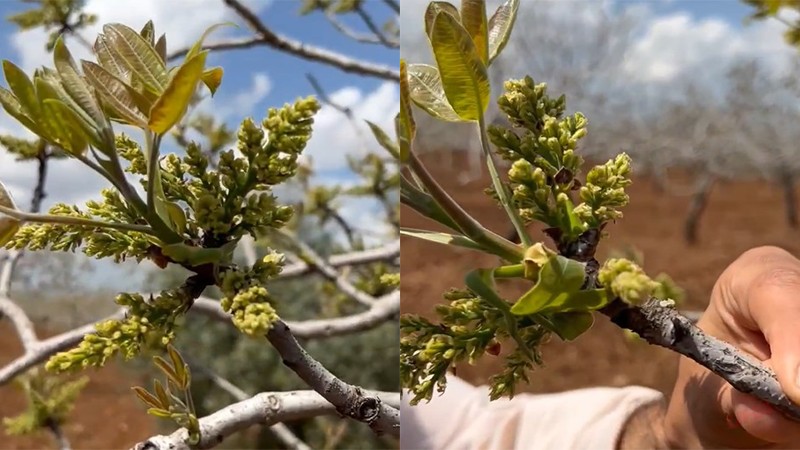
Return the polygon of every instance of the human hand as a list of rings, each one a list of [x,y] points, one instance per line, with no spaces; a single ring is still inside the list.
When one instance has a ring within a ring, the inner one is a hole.
[[[774,370],[783,390],[792,401],[800,403],[800,260],[778,247],[760,247],[744,253],[724,271],[715,284],[709,305],[698,324],[705,332],[731,344],[761,361]],[[787,418],[770,406],[754,397],[736,390],[722,379],[690,359],[682,357],[676,382],[664,420],[664,432],[670,445],[677,448],[800,448],[800,423]]]

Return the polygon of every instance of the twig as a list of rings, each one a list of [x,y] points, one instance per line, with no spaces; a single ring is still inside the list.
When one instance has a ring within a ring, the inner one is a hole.
[[[400,12],[400,8],[399,3],[395,0],[384,0],[384,4],[385,3],[397,13],[399,14]]]
[[[399,48],[399,42],[389,39],[379,28],[375,23],[370,15],[364,11],[362,5],[358,5],[355,10],[356,12],[370,31],[374,34],[380,43],[389,48]]]
[[[53,435],[56,441],[59,450],[71,450],[71,446],[69,441],[59,424],[54,421],[50,420],[47,423],[47,427]]]
[[[266,392],[229,406],[199,420],[200,424],[200,443],[193,447],[187,445],[188,434],[184,427],[168,436],[161,435],[153,437],[134,446],[131,450],[172,450],[207,449],[216,446],[228,436],[256,424],[269,425],[280,422],[336,413],[335,407],[314,391],[289,391],[287,392]],[[381,399],[384,404],[399,406],[399,394],[386,392],[366,392],[372,397]]]
[[[296,340],[288,326],[279,320],[267,334],[267,338],[281,356],[284,364],[293,371],[308,385],[336,407],[336,411],[342,415],[367,424],[378,434],[387,434],[399,438],[400,424],[400,416],[399,409],[382,402],[378,396],[371,395],[360,388],[340,380],[306,352]]]
[[[400,242],[398,240],[376,248],[355,252],[333,255],[328,260],[328,266],[335,268],[368,264],[379,262],[393,262],[400,256]],[[275,278],[284,279],[305,275],[315,271],[315,267],[304,262],[299,262],[284,267],[283,271]]]
[[[371,307],[375,300],[372,296],[358,289],[350,283],[346,276],[340,274],[337,270],[326,263],[322,257],[313,250],[310,246],[298,239],[294,239],[293,244],[297,246],[301,252],[298,256],[306,260],[311,267],[327,279],[335,284],[338,289],[354,300],[358,302]]]
[[[400,309],[400,291],[395,291],[373,301],[371,307],[366,311],[347,316],[328,319],[320,319],[297,321],[285,321],[296,337],[304,339],[318,339],[351,334],[371,329],[397,316]],[[230,322],[230,315],[222,310],[219,301],[204,297],[200,297],[195,301],[191,311],[202,314],[219,321]]]
[[[386,37],[379,29],[378,32],[373,31],[373,34],[360,33],[352,29],[339,20],[334,13],[326,11],[325,15],[327,19],[336,30],[349,38],[361,43],[376,44],[380,44],[390,48],[399,48],[399,43]],[[362,8],[357,8],[356,12],[363,12]],[[369,16],[367,16],[373,26],[374,24]],[[362,18],[362,20],[367,21]]]
[[[256,37],[206,45],[204,49],[214,50],[251,48],[255,46],[264,45],[311,61],[315,61],[335,67],[345,72],[374,77],[400,83],[399,71],[387,66],[360,61],[339,53],[313,46],[291,38],[277,34],[269,29],[252,11],[237,0],[223,0],[225,4],[234,10],[248,25],[257,35]],[[172,53],[168,57],[169,61],[187,54],[190,49],[186,48]]]

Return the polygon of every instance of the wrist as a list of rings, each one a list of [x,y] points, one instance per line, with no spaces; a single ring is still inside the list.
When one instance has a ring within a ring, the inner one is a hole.
[[[665,427],[666,413],[666,404],[662,401],[658,401],[645,404],[634,410],[621,430],[617,445],[617,450],[636,450],[645,448],[656,450],[666,450],[674,448],[680,448],[668,439]]]

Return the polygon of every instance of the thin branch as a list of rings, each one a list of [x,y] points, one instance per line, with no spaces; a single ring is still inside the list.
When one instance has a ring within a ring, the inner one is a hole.
[[[23,309],[9,298],[5,297],[0,297],[0,316],[9,318],[14,326],[24,349],[27,352],[35,347],[38,342],[33,323]],[[7,262],[6,267],[9,265]]]
[[[349,384],[335,376],[320,363],[313,358],[302,348],[293,335],[289,327],[283,321],[278,321],[267,334],[267,338],[281,356],[284,364],[293,371],[308,385],[336,407],[336,411],[342,415],[367,424],[379,435],[388,434],[395,437],[399,437],[400,427],[400,413],[398,408],[386,404],[377,396],[371,395],[360,388]]]
[[[304,339],[317,339],[352,334],[368,330],[396,317],[400,309],[400,291],[395,291],[372,302],[371,308],[366,311],[347,316],[328,319],[320,319],[297,321],[285,321],[286,325],[290,327],[296,337]],[[230,315],[222,310],[219,301],[204,297],[200,297],[194,303],[191,310],[219,321],[230,322]]]
[[[59,450],[71,450],[71,446],[69,441],[66,435],[60,425],[53,420],[49,420],[46,425],[48,430],[52,433],[55,439]]]
[[[317,392],[305,391],[271,392],[261,393],[249,399],[233,404],[199,420],[200,424],[200,443],[192,448],[187,444],[188,434],[184,427],[168,436],[161,435],[153,437],[132,447],[132,450],[183,450],[212,448],[222,442],[228,436],[254,425],[271,425],[275,423],[337,413],[336,408]],[[376,398],[380,398],[384,404],[399,407],[399,394],[386,392],[367,392],[366,393]]]
[[[298,256],[306,260],[313,269],[335,284],[339,290],[340,290],[352,299],[358,302],[371,307],[375,300],[373,297],[352,285],[345,275],[340,274],[336,269],[327,264],[321,256],[317,253],[307,244],[298,239],[294,239],[294,243],[299,249],[301,253]]]
[[[257,35],[251,38],[235,40],[205,46],[202,48],[211,50],[232,49],[240,49],[263,45],[309,60],[333,66],[345,72],[374,77],[399,83],[399,71],[387,66],[379,65],[354,59],[346,55],[306,44],[301,41],[277,34],[269,29],[252,11],[237,0],[223,0],[225,4],[235,11]],[[185,48],[168,55],[169,61],[188,54],[189,49]]]
[[[395,241],[372,249],[329,256],[328,263],[330,267],[336,268],[369,264],[377,262],[393,262],[400,256],[400,240]],[[277,278],[284,279],[306,275],[315,271],[315,267],[304,262],[299,262],[284,267],[284,268]]]
[[[379,27],[375,23],[370,15],[365,11],[361,5],[356,6],[356,12],[370,31],[375,35],[380,43],[389,48],[399,48],[399,42],[393,40],[387,37]]]
[[[378,32],[373,31],[373,34],[360,33],[349,27],[341,21],[338,18],[334,13],[325,11],[325,15],[327,19],[335,29],[347,37],[357,42],[371,44],[380,44],[390,48],[399,48],[399,43],[386,37],[379,29]],[[371,18],[367,16],[371,24],[374,26],[374,23]],[[356,12],[363,12],[362,8],[358,8]],[[362,16],[362,20],[366,21]]]

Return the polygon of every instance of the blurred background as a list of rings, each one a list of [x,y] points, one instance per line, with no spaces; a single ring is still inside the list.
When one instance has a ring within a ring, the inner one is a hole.
[[[797,75],[798,51],[783,39],[789,23],[798,17],[788,11],[762,21],[747,20],[756,10],[745,2],[660,0],[638,1],[549,1],[527,0],[520,2],[519,14],[508,46],[490,69],[493,99],[501,93],[503,80],[529,75],[537,82],[547,82],[550,96],[566,95],[568,115],[580,110],[589,120],[588,135],[578,147],[587,164],[601,163],[624,150],[634,159],[634,184],[627,190],[631,199],[621,220],[605,229],[611,236],[602,242],[597,259],[619,254],[639,260],[650,275],[666,273],[686,292],[681,309],[703,311],[717,276],[742,252],[759,245],[776,245],[800,255],[797,203],[797,179],[800,166],[800,87]],[[594,327],[573,343],[563,344],[556,338],[541,348],[545,367],[534,370],[524,391],[549,392],[593,386],[643,385],[670,393],[677,366],[676,354],[629,338],[604,317],[597,317]],[[473,127],[437,122],[417,108],[418,135],[415,149],[438,179],[468,211],[493,230],[507,236],[513,229],[501,208],[483,192],[491,184]],[[403,236],[402,241],[402,310],[434,318],[433,307],[449,287],[463,287],[463,276],[471,269],[495,263],[492,258]],[[409,63],[429,63],[432,59],[422,20],[427,1],[403,0],[401,54]],[[458,375],[473,383],[484,383],[501,368],[502,356],[486,357],[474,366],[458,366]],[[439,229],[408,208],[402,208],[403,227]],[[530,226],[535,241],[548,241],[536,226]],[[502,121],[496,107],[489,112],[490,121]],[[501,2],[488,1],[492,12]]]
[[[283,37],[374,68],[384,76],[368,76],[291,55],[260,44],[209,54],[208,66],[223,66],[226,75],[214,98],[200,98],[176,138],[165,139],[162,152],[183,155],[186,142],[192,139],[213,155],[235,146],[239,123],[248,116],[260,123],[269,109],[316,93],[323,106],[315,118],[313,137],[307,146],[304,175],[280,187],[276,193],[282,202],[297,206],[293,230],[322,256],[368,248],[397,239],[397,193],[391,182],[393,166],[385,162],[389,155],[377,145],[364,118],[389,131],[398,108],[397,82],[384,74],[398,71],[398,17],[394,0],[365,2],[297,0],[244,0],[239,2],[269,29]],[[255,33],[228,0],[9,0],[0,2],[0,58],[10,60],[30,74],[41,65],[52,66],[52,54],[48,47],[60,30],[75,59],[93,59],[88,48],[105,23],[118,22],[139,30],[152,19],[157,36],[166,32],[169,54],[194,43],[208,26],[233,21],[238,27],[222,27],[206,39],[206,44],[250,39]],[[176,286],[187,278],[184,270],[161,270],[151,262],[92,260],[79,253],[26,252],[17,265],[10,296],[32,317],[42,338],[101,319],[118,309],[113,298],[120,292],[152,292]],[[194,316],[179,328],[176,345],[193,368],[193,394],[201,417],[237,400],[212,382],[211,375],[224,377],[250,396],[259,392],[307,388],[264,340],[250,339],[228,324]],[[134,384],[151,388],[155,373],[149,355],[127,363],[114,361],[102,369],[85,371],[89,379],[63,429],[74,448],[90,449],[126,448],[152,435],[175,431],[175,424],[154,419],[130,389]],[[369,389],[398,391],[398,324],[389,321],[362,334],[301,342],[309,353],[340,378]],[[321,319],[351,314],[364,309],[340,295],[323,276],[313,275],[274,283],[270,288],[280,315],[288,320]],[[37,180],[37,158],[22,158],[10,148],[33,136],[5,113],[0,113],[0,180],[7,185],[20,208],[28,210]],[[377,437],[364,425],[330,416],[288,423],[291,431],[313,448],[391,448],[397,444]],[[42,211],[60,202],[83,206],[87,200],[97,199],[108,182],[70,158],[49,160]],[[225,441],[219,448],[288,448],[265,427],[254,427]],[[11,437],[0,423],[1,449],[54,448],[53,438],[46,432]],[[29,406],[23,391],[11,383],[0,387],[0,420],[18,416]],[[373,281],[388,270],[387,264],[377,263],[354,269],[348,274],[358,288],[379,297],[382,284]],[[0,320],[0,368],[23,353],[18,338],[9,320]],[[141,141],[141,135],[119,126],[135,140]],[[259,243],[258,252],[263,255],[267,249]]]

